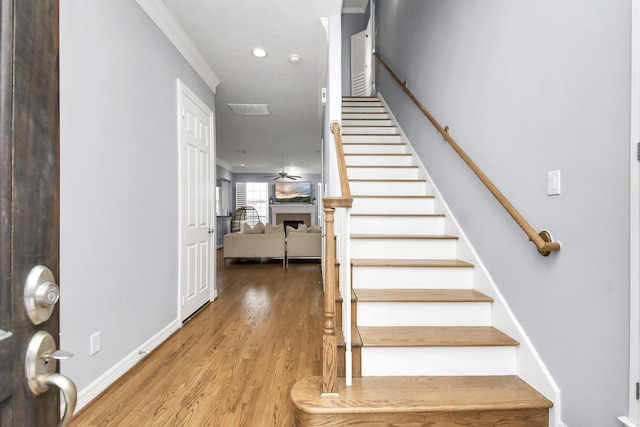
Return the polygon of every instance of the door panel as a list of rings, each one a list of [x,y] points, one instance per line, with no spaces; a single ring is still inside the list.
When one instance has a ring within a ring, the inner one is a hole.
[[[58,390],[52,387],[44,395],[34,397],[25,384],[25,354],[30,339],[38,331],[48,331],[58,344],[59,306],[55,308],[49,320],[37,326],[32,324],[26,315],[23,300],[24,285],[31,268],[37,264],[47,265],[57,277],[59,268],[59,147],[58,38],[58,4],[56,0],[29,2],[17,0],[0,0],[0,153],[0,329],[13,335],[0,341],[0,421],[2,426],[54,426],[58,424],[60,402]]]
[[[181,302],[180,316],[183,321],[212,298],[215,278],[212,274],[214,259],[211,247],[216,238],[213,232],[213,221],[214,185],[212,181],[215,176],[213,136],[213,113],[181,84],[180,89],[180,144],[182,156],[181,167],[182,178],[181,191],[181,209],[182,213],[181,228],[182,237],[181,260]]]

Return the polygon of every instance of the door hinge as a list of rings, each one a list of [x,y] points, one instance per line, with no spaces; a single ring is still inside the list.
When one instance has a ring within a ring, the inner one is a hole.
[[[638,142],[637,145],[637,160],[640,161],[640,142]]]
[[[636,385],[636,400],[640,400],[640,382],[637,382]]]

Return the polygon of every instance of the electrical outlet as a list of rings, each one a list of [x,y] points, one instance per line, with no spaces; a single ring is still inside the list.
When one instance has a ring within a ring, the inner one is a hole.
[[[101,334],[100,332],[96,332],[90,336],[90,355],[93,355],[100,351],[101,347]]]

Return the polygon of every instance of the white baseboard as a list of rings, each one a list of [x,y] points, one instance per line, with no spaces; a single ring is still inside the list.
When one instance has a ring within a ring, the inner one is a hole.
[[[158,346],[180,328],[181,324],[179,320],[177,318],[144,343],[137,349],[125,357],[110,369],[87,386],[78,392],[76,411],[78,411],[88,404],[118,379],[132,368]]]
[[[626,426],[631,427],[636,427],[640,426],[627,417],[626,416],[622,416],[618,418],[619,421]]]

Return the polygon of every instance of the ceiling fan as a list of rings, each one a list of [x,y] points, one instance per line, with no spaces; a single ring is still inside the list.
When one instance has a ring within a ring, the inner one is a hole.
[[[277,174],[278,175],[265,176],[265,178],[273,178],[274,180],[283,179],[298,180],[296,179],[302,178],[301,176],[291,175],[285,172],[284,167],[284,156],[283,158],[283,164],[282,171]]]

